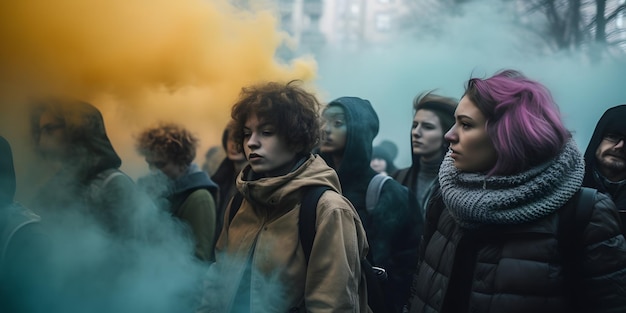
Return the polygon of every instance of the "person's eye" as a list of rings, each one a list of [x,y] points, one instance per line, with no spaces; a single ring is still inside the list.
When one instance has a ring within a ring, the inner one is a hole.
[[[251,132],[247,131],[244,131],[242,134],[243,138],[249,138],[251,136]]]
[[[461,125],[462,129],[463,129],[467,130],[472,128],[472,125],[467,123],[461,123]]]
[[[344,124],[342,120],[337,120],[335,121],[334,122],[334,126],[337,127],[342,127]]]
[[[608,140],[608,141],[616,143],[620,141],[624,138],[623,136],[616,134],[609,133],[604,136],[604,139]]]

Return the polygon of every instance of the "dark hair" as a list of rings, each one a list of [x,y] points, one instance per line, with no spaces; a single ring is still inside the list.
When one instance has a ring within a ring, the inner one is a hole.
[[[259,119],[276,127],[277,135],[284,139],[289,148],[301,154],[309,153],[318,142],[320,134],[319,113],[320,104],[315,96],[297,85],[297,81],[292,81],[286,84],[271,82],[242,88],[238,101],[234,104],[231,114],[233,120],[231,129],[233,138],[241,150],[243,142],[243,129],[248,118],[254,114]]]
[[[458,100],[433,93],[433,91],[428,91],[419,94],[414,98],[413,102],[414,114],[421,110],[427,110],[433,112],[439,119],[442,129],[442,139],[443,143],[442,150],[445,152],[448,148],[448,143],[443,137],[448,130],[455,124],[455,118],[454,116]]]
[[[458,100],[450,97],[447,97],[436,94],[432,91],[428,91],[419,94],[414,99],[413,103],[414,113],[420,110],[429,110],[436,114],[439,118],[444,133],[454,125],[455,121],[454,115]]]
[[[503,70],[488,79],[472,78],[468,81],[465,94],[485,116],[487,121],[486,127],[497,154],[497,162],[488,175],[507,175],[521,172],[555,157],[569,139],[571,135],[562,122],[559,110],[548,89],[538,82],[529,79],[519,72],[514,70]]]
[[[161,123],[158,126],[146,129],[137,138],[137,151],[144,156],[158,154],[162,155],[176,164],[181,165],[188,165],[192,163],[195,157],[199,141],[192,133],[180,125],[172,123]]]

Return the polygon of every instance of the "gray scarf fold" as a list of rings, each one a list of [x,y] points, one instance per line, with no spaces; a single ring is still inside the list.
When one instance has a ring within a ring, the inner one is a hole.
[[[453,159],[447,154],[442,163],[439,174],[439,180],[444,203],[454,218],[462,227],[473,229],[486,225],[521,224],[540,219],[551,214],[564,205],[575,193],[581,186],[584,174],[584,160],[574,141],[570,139],[559,154],[552,160],[523,172],[514,175],[504,176],[486,176],[485,174],[461,172],[453,164]]]

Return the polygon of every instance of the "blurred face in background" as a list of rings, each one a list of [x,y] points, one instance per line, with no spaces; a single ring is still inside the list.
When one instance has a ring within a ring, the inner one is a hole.
[[[626,178],[626,136],[621,134],[613,133],[608,133],[604,135],[595,153],[596,159],[596,164],[599,172],[606,178],[614,182],[620,181]]]
[[[269,177],[279,175],[285,171],[285,167],[289,166],[294,160],[297,152],[290,149],[284,139],[281,138],[277,132],[275,126],[258,119],[256,114],[248,117],[243,130],[243,142],[244,152],[248,160],[249,164],[254,172]]]
[[[344,109],[339,106],[330,106],[323,111],[322,118],[322,135],[320,149],[321,152],[326,153],[338,154],[343,153],[346,144],[347,136],[347,127]]]
[[[474,103],[465,96],[464,96],[459,103],[455,113],[455,125],[446,133],[445,138],[450,144],[451,156],[454,161],[454,165],[458,170],[466,172],[486,172],[493,168],[497,160],[497,154],[486,128],[486,118]]]
[[[40,133],[39,140],[36,144],[39,151],[43,156],[55,159],[64,158],[69,147],[66,138],[66,131],[64,122],[53,114],[45,110],[40,117],[39,124],[39,131]]]
[[[145,160],[151,170],[159,170],[169,178],[175,180],[181,177],[186,171],[188,167],[183,165],[177,164],[163,155],[158,153],[153,153],[153,154],[146,156]]]
[[[226,148],[227,158],[236,163],[243,162],[247,161],[244,152],[239,150],[236,142],[230,139],[227,141]]]
[[[444,144],[444,134],[446,130],[443,130],[438,116],[432,111],[425,109],[421,109],[415,113],[413,121],[411,133],[412,143],[412,154],[421,156],[422,159],[426,161],[441,157],[443,151],[442,147]]]
[[[387,164],[385,160],[381,158],[373,158],[370,163],[370,167],[375,171],[378,173],[386,173]]]

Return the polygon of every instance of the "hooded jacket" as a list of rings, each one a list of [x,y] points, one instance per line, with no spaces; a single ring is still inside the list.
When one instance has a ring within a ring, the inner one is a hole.
[[[610,183],[603,177],[599,173],[596,168],[596,158],[595,154],[598,147],[602,141],[605,134],[610,133],[620,134],[626,137],[626,104],[608,109],[602,116],[598,122],[586,150],[584,155],[586,166],[585,176],[583,182],[583,186],[594,188],[610,196],[615,203],[618,210],[626,210],[626,180],[616,183]]]
[[[38,303],[34,305],[33,299],[43,300],[39,296],[46,292],[45,287],[45,279],[42,274],[43,262],[47,259],[43,252],[43,235],[40,230],[40,220],[39,216],[14,201],[14,196],[16,189],[16,180],[11,149],[9,143],[0,135],[0,312],[42,312],[41,308]]]
[[[103,119],[99,110],[89,103],[77,101],[55,100],[43,103],[42,108],[33,113],[33,134],[37,143],[39,139],[39,118],[44,111],[51,111],[63,121],[66,139],[69,145],[66,159],[62,160],[61,169],[49,180],[40,189],[34,200],[34,208],[43,215],[66,211],[81,211],[95,217],[107,228],[114,231],[130,231],[127,224],[130,212],[140,203],[132,179],[119,170],[121,160],[115,151],[106,133]]]
[[[169,197],[172,215],[184,221],[191,227],[195,240],[195,254],[199,259],[207,261],[214,261],[214,244],[216,237],[216,199],[218,195],[218,186],[211,180],[206,172],[202,171],[194,164],[192,164],[186,174],[174,181],[174,187],[173,194]]]
[[[386,290],[390,299],[398,310],[403,306],[408,298],[412,274],[416,266],[420,234],[421,229],[417,226],[420,219],[419,210],[410,207],[408,202],[409,198],[407,190],[395,180],[389,180],[384,184],[380,194],[378,203],[371,212],[367,212],[366,205],[366,195],[369,182],[376,173],[370,166],[370,162],[372,154],[372,142],[379,129],[379,121],[377,115],[369,101],[354,97],[343,97],[330,102],[328,106],[340,106],[345,112],[347,129],[345,149],[341,164],[337,165],[333,163],[332,155],[320,153],[327,163],[337,171],[344,195],[353,204],[362,219],[370,246],[370,253],[368,257],[375,266],[383,267],[387,270],[389,277]]]
[[[237,187],[243,196],[243,201],[232,221],[225,220],[224,228],[216,245],[216,262],[212,266],[208,289],[204,296],[206,306],[199,311],[220,313],[229,312],[293,312],[299,310],[316,313],[327,312],[368,312],[365,281],[361,277],[360,259],[364,258],[368,249],[366,236],[358,215],[348,200],[341,196],[339,182],[335,172],[320,158],[310,155],[301,165],[286,175],[250,180],[252,168],[248,165],[238,176]],[[319,200],[316,211],[316,231],[308,265],[298,234],[298,220],[302,193],[301,188],[314,185],[327,186],[332,189],[323,194]]]

